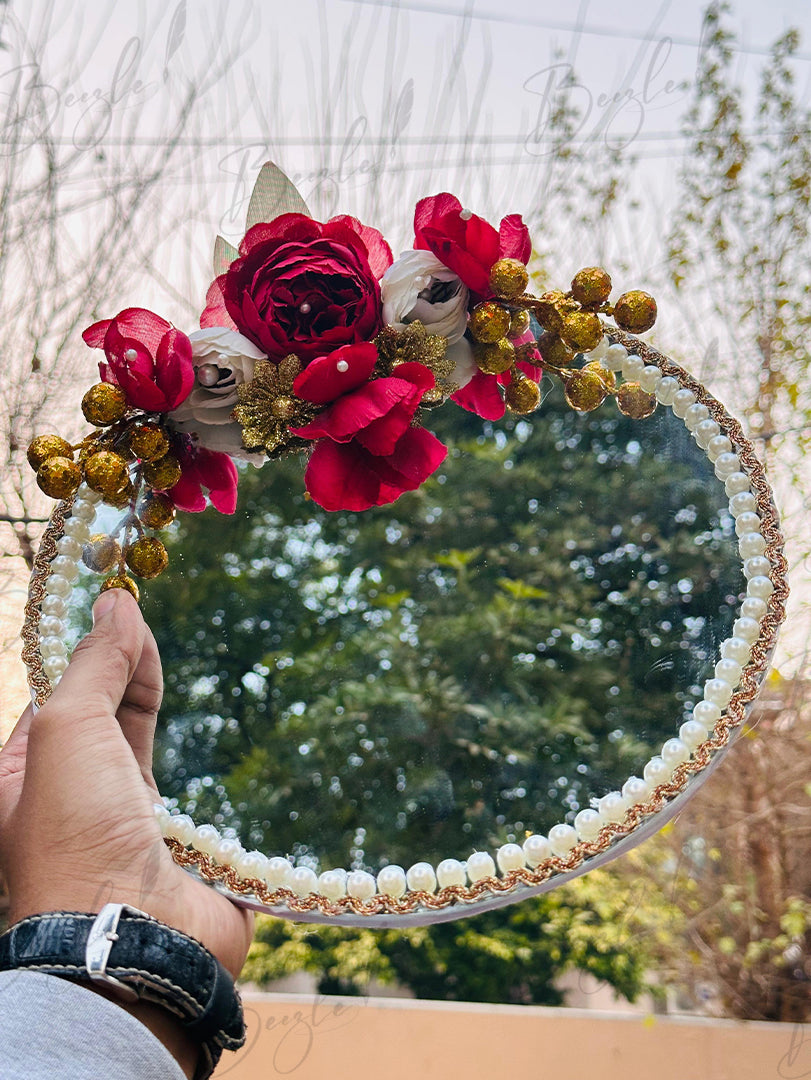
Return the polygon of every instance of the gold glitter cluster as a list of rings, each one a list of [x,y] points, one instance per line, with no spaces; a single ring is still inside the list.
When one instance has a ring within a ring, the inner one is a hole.
[[[243,444],[247,450],[263,449],[270,459],[286,453],[298,451],[308,445],[307,440],[292,435],[288,428],[305,425],[317,414],[317,407],[296,397],[293,392],[293,384],[302,367],[300,360],[292,353],[277,363],[266,360],[257,360],[252,381],[237,386],[239,401],[231,416],[241,425]]]
[[[37,474],[37,484],[47,496],[61,500],[72,499],[82,482],[102,496],[105,503],[126,512],[111,535],[95,535],[84,548],[83,561],[88,568],[100,574],[112,574],[102,583],[102,589],[125,588],[138,600],[140,590],[126,568],[141,578],[154,578],[168,565],[168,554],[160,538],[146,535],[146,530],[161,530],[175,518],[175,505],[165,493],[180,480],[181,466],[171,451],[170,432],[140,411],[131,409],[122,390],[114,384],[100,383],[90,388],[82,399],[83,416],[98,429],[74,446],[57,434],[38,435],[27,448],[28,461]]]
[[[585,412],[595,410],[609,395],[614,397],[620,412],[637,420],[651,415],[656,406],[656,399],[635,382],[624,382],[618,386],[614,373],[595,360],[580,367],[573,367],[576,354],[588,353],[600,346],[605,330],[599,315],[611,316],[621,330],[635,334],[643,333],[654,325],[658,308],[653,297],[640,290],[625,291],[612,306],[609,302],[612,284],[609,274],[602,267],[588,267],[581,270],[573,277],[570,291],[552,290],[539,297],[524,294],[515,301],[534,315],[542,330],[537,342],[531,344],[541,353],[543,368],[561,378],[567,403],[575,410]]]
[[[435,377],[435,386],[424,395],[422,404],[428,406],[441,404],[446,398],[458,390],[459,386],[452,381],[455,363],[447,357],[447,340],[443,336],[429,333],[420,320],[415,320],[400,331],[390,326],[384,327],[374,340],[379,356],[378,365],[383,375],[391,375],[400,363],[418,362],[429,368]]]

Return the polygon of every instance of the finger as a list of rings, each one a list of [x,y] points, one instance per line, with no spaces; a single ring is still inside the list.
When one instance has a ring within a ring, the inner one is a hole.
[[[146,628],[140,658],[118,710],[118,718],[121,729],[134,754],[144,778],[157,795],[157,790],[152,773],[155,727],[162,697],[162,671],[157,646],[150,630]]]
[[[29,730],[34,713],[33,705],[29,704],[20,717],[0,752],[0,761],[7,765],[11,758],[17,759],[21,754],[24,756]],[[3,774],[3,767],[0,765],[0,779]]]
[[[142,655],[146,627],[136,602],[125,590],[112,589],[102,593],[93,608],[94,628],[74,649],[70,662],[54,691],[38,715],[37,729],[46,726],[38,720],[47,718],[49,726],[59,730],[54,733],[56,738],[66,731],[89,733],[93,728],[109,732]]]
[[[21,716],[0,754],[0,838],[6,835],[8,823],[17,801],[24,774],[29,729],[34,715],[33,707],[29,705]]]

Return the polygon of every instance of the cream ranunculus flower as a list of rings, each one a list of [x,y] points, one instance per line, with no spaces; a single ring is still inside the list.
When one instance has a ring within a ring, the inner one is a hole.
[[[422,321],[428,332],[446,337],[449,345],[453,345],[463,337],[467,326],[467,310],[469,291],[456,274],[443,265],[431,251],[414,250],[403,253],[386,272],[381,280],[384,323],[399,328],[416,320]]]
[[[195,384],[190,394],[168,417],[172,427],[181,432],[196,435],[199,444],[207,449],[249,459],[253,456],[243,449],[241,426],[230,416],[238,400],[237,386],[252,380],[256,361],[267,358],[249,339],[235,331],[224,327],[211,327],[190,334],[195,375]]]

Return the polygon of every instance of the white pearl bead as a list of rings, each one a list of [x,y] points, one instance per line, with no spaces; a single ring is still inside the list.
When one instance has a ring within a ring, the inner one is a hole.
[[[741,664],[734,660],[729,658],[723,658],[717,662],[714,669],[715,677],[728,683],[733,687],[737,686],[740,679],[742,668]]]
[[[705,699],[698,702],[693,709],[693,717],[696,722],[700,723],[709,731],[721,716],[721,707],[714,702]]]
[[[502,873],[507,873],[512,870],[523,869],[526,865],[525,855],[522,848],[518,844],[512,843],[508,843],[499,848],[496,856],[499,869]]]
[[[720,433],[720,427],[718,423],[711,419],[707,419],[698,424],[693,433],[698,444],[702,449],[706,449],[710,441]]]
[[[69,597],[72,591],[72,583],[62,576],[57,574],[53,574],[48,577],[45,587],[47,593],[53,595],[65,598]]]
[[[162,802],[153,803],[153,813],[163,835],[171,818],[171,814]]]
[[[577,834],[573,826],[563,823],[559,823],[551,828],[548,835],[549,842],[553,853],[558,856],[564,856],[568,854],[577,842]]]
[[[289,886],[294,893],[300,898],[304,898],[317,891],[318,885],[317,875],[310,867],[300,866],[293,869],[290,878]]]
[[[237,855],[232,864],[242,879],[253,879],[264,880],[264,875],[268,861],[267,857],[262,853],[258,851],[247,852],[243,851]]]
[[[602,822],[599,813],[593,809],[587,808],[578,812],[574,820],[574,827],[579,839],[585,841],[592,841],[597,838],[602,827]]]
[[[732,444],[729,438],[724,435],[719,435],[711,439],[707,447],[707,456],[711,462],[715,462],[722,455],[732,453]]]
[[[76,581],[79,575],[79,570],[76,561],[65,555],[59,555],[51,561],[51,572],[59,575],[72,583]]]
[[[47,594],[43,600],[40,609],[43,615],[53,616],[62,619],[67,615],[68,609],[68,605],[63,597],[52,594]]]
[[[89,524],[95,520],[96,516],[96,509],[95,505],[88,501],[83,499],[75,499],[72,505],[70,513],[71,517],[80,519]]]
[[[668,782],[672,778],[673,767],[669,765],[659,756],[655,756],[648,761],[645,766],[643,772],[644,778],[653,788],[660,784]]]
[[[741,638],[735,637],[731,637],[722,642],[720,649],[721,655],[724,659],[728,659],[736,662],[742,666],[749,662],[751,654],[751,643]]]
[[[138,356],[138,351],[134,348],[130,348],[125,351],[124,355],[126,360],[130,362],[134,362]]]
[[[309,314],[312,309],[310,304],[305,301],[299,305],[299,311],[303,314]]]
[[[90,530],[87,523],[77,518],[70,517],[66,521],[63,528],[64,534],[75,538],[81,543],[87,542],[90,537]]]
[[[533,869],[550,857],[551,853],[551,847],[548,840],[545,836],[538,834],[532,834],[525,839],[522,846],[526,862]]]
[[[65,626],[63,621],[55,616],[46,615],[40,617],[38,628],[40,636],[44,638],[49,637],[63,637],[65,630]]]
[[[674,395],[671,405],[674,415],[680,418],[684,418],[688,408],[696,403],[696,396],[691,390],[684,388],[680,388]]]
[[[98,505],[102,501],[103,497],[100,493],[93,490],[87,484],[83,482],[79,487],[76,494],[77,498],[94,505]]]
[[[689,750],[691,752],[695,751],[706,739],[709,730],[702,724],[693,719],[682,724],[679,730],[679,738]]]
[[[763,554],[744,559],[743,566],[744,576],[749,580],[756,577],[768,577],[771,567],[769,560]]]
[[[231,864],[243,850],[242,845],[236,840],[228,838],[222,838],[215,846],[211,853],[215,859],[220,864]]]
[[[747,511],[742,513],[736,517],[735,526],[736,533],[738,537],[751,532],[759,532],[761,527],[761,520],[757,514],[751,511]]]
[[[621,344],[613,344],[608,348],[604,357],[601,362],[608,370],[621,371],[628,354],[626,349]]]
[[[683,417],[685,424],[689,431],[693,432],[698,425],[709,417],[709,411],[706,405],[699,403],[695,403],[688,408]]]
[[[728,497],[732,497],[737,494],[749,492],[750,488],[750,483],[748,475],[741,471],[732,474],[725,479],[725,490]]]
[[[674,769],[680,764],[688,760],[690,756],[690,749],[681,738],[671,738],[666,741],[661,748],[660,755],[665,764],[669,767]]]
[[[436,875],[438,884],[440,888],[461,885],[465,885],[466,881],[465,869],[461,862],[455,859],[445,859],[439,863],[436,869]]]
[[[201,824],[195,828],[194,836],[192,841],[195,848],[199,851],[206,854],[212,855],[221,838],[217,829],[213,826],[209,824]]]
[[[488,852],[478,851],[472,853],[466,861],[466,872],[468,877],[471,882],[475,882],[488,877],[494,876],[496,871],[495,864]]]
[[[714,466],[714,471],[716,476],[719,480],[723,481],[738,470],[740,465],[738,457],[734,452],[721,454],[715,461]]]
[[[381,894],[399,898],[406,892],[407,886],[405,871],[401,866],[392,864],[381,869],[377,876],[377,889]]]
[[[733,688],[729,683],[722,679],[713,678],[707,681],[704,686],[703,693],[705,699],[723,708],[728,704],[732,696]]]
[[[292,866],[288,859],[279,856],[275,856],[270,858],[264,872],[264,879],[269,888],[273,890],[284,887],[289,887],[290,877],[292,873]]]
[[[739,617],[733,625],[733,636],[741,638],[749,642],[754,643],[760,635],[760,625],[757,620],[746,617]]]
[[[654,394],[663,377],[659,368],[654,365],[646,365],[643,369],[639,378],[639,382],[642,390],[650,394]]]
[[[632,804],[643,802],[649,796],[651,788],[650,784],[646,780],[632,775],[624,784],[622,788],[622,796]]]
[[[661,404],[666,406],[671,404],[677,392],[681,389],[677,380],[671,376],[665,376],[659,383],[655,393],[657,399]]]
[[[52,655],[43,660],[43,669],[48,679],[52,682],[59,679],[66,669],[68,665],[67,659],[63,656],[57,655]]]
[[[765,575],[754,575],[748,580],[747,589],[747,595],[767,600],[771,596],[774,590],[774,586],[770,578]]]
[[[346,885],[348,894],[351,896],[361,900],[369,900],[376,894],[376,885],[375,878],[370,874],[364,871],[353,871],[348,876]]]
[[[53,656],[66,656],[67,652],[67,646],[61,638],[54,636],[42,638],[39,643],[39,650],[42,657],[45,658]]]
[[[640,378],[645,366],[644,362],[640,357],[633,354],[629,354],[622,364],[622,376],[625,381],[633,382],[637,382]]]
[[[411,866],[407,872],[406,878],[409,889],[413,891],[422,891],[432,893],[437,889],[437,876],[432,865],[426,862],[420,862]]]
[[[607,337],[603,336],[597,346],[592,350],[585,355],[588,362],[595,362],[603,360],[607,353],[609,348],[609,343]]]
[[[628,807],[628,803],[624,796],[618,791],[610,792],[603,796],[598,800],[597,807],[598,812],[603,822],[608,823],[620,823],[624,818]]]
[[[164,830],[164,834],[168,837],[176,839],[185,846],[189,846],[194,842],[195,834],[195,826],[191,816],[184,814],[172,815]]]
[[[339,360],[336,364],[337,371],[341,373],[345,373],[349,368],[349,363],[345,360]]]
[[[459,217],[464,221],[470,220],[473,215],[471,210],[467,208],[463,208],[463,209],[459,211]]]
[[[732,516],[736,518],[743,514],[756,511],[756,500],[754,495],[749,491],[743,491],[732,496],[729,501],[729,509]]]
[[[211,387],[217,384],[220,378],[220,374],[218,365],[212,364],[204,364],[196,369],[196,377],[199,384],[204,387]]]
[[[75,537],[67,536],[62,536],[57,543],[57,550],[61,556],[65,556],[77,562],[82,557],[83,546]]]
[[[766,550],[766,541],[760,532],[749,532],[740,537],[738,546],[740,554],[743,559],[747,559],[763,555]]]
[[[347,883],[347,875],[341,871],[335,870],[329,870],[320,874],[318,878],[318,890],[320,894],[331,900],[337,900],[346,895]]]

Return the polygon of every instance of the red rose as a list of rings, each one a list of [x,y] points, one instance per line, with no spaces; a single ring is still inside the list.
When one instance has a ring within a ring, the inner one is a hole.
[[[415,211],[415,248],[429,250],[449,269],[453,271],[471,291],[484,298],[492,296],[489,281],[490,269],[497,260],[507,257],[516,259],[526,265],[532,252],[529,232],[520,215],[510,215],[502,219],[498,233],[486,220],[463,209],[458,199],[447,192],[420,200]]]
[[[382,327],[382,307],[378,280],[392,262],[391,251],[380,233],[345,215],[322,224],[300,214],[288,214],[250,228],[240,246],[240,255],[210,288],[200,326],[233,326],[265,352],[270,359],[279,360],[293,352],[304,364],[341,346],[370,340]]]
[[[124,392],[130,406],[152,412],[165,413],[175,408],[189,396],[195,380],[191,343],[188,337],[159,316],[145,309],[131,308],[121,312],[112,319],[97,322],[83,332],[83,339],[91,347],[104,349],[107,363],[100,362],[99,369],[102,380],[119,385]]]
[[[394,501],[403,491],[416,489],[443,461],[448,451],[435,435],[410,425],[424,393],[434,385],[433,373],[421,363],[399,364],[393,376],[370,379],[377,357],[376,347],[368,343],[345,347],[315,360],[295,379],[293,390],[300,399],[327,406],[309,425],[290,429],[293,435],[317,440],[305,474],[306,488],[314,500],[328,510],[360,510]]]

